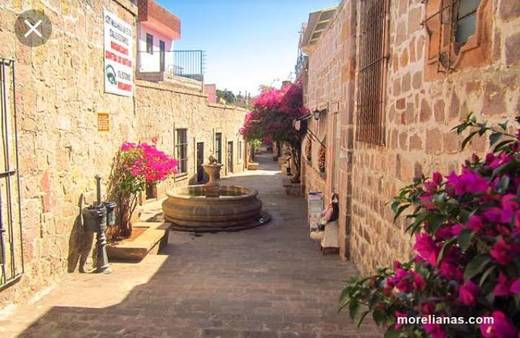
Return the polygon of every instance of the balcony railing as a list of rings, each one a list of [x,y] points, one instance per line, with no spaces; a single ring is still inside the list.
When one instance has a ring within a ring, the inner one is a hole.
[[[206,59],[205,51],[201,50],[185,50],[167,51],[163,52],[156,50],[151,51],[142,51],[138,52],[138,71],[141,73],[161,73],[164,78],[171,78],[174,76],[178,76],[188,78],[202,82],[204,79],[205,65]]]

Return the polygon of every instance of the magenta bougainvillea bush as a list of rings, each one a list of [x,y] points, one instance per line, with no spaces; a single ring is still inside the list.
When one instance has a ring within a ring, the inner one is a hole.
[[[121,147],[121,154],[124,158],[125,170],[129,175],[128,176],[133,182],[139,186],[143,185],[144,183],[153,184],[162,181],[175,172],[177,165],[177,161],[163,152],[157,149],[155,145],[151,145],[144,143],[137,144],[125,142]]]
[[[471,115],[453,130],[460,134],[470,132],[462,143],[463,147],[475,136],[489,134],[491,149],[483,158],[474,155],[462,165],[461,171],[444,174],[435,171],[431,178],[418,178],[410,185],[403,188],[391,205],[396,217],[409,210],[413,211],[406,216],[409,220],[407,231],[415,237],[412,260],[405,262],[395,262],[392,267],[380,268],[374,276],[350,279],[341,296],[341,308],[349,310],[351,316],[360,322],[370,313],[376,323],[384,327],[388,337],[490,337],[518,338],[520,330],[520,128],[515,135],[510,133],[506,122],[495,127],[478,121]],[[420,321],[404,322],[403,318],[421,317]],[[470,318],[480,318],[480,323],[469,323]],[[481,322],[483,317],[489,317],[486,322]]]
[[[134,143],[124,142],[115,158],[110,179],[109,188],[109,198],[117,203],[117,221],[115,227],[108,230],[108,235],[109,239],[115,239],[129,237],[132,231],[132,226],[130,221],[137,204],[137,194],[145,190],[147,184],[155,184],[164,180],[169,176],[175,173],[177,168],[177,161],[163,152],[157,149],[156,146],[144,143]]]
[[[239,132],[249,141],[258,140],[267,140],[289,145],[291,149],[291,153],[295,158],[295,163],[299,166],[302,139],[305,133],[303,129],[298,131],[293,128],[293,121],[308,114],[308,110],[303,106],[303,92],[301,83],[291,83],[283,86],[279,89],[270,87],[264,87],[259,95],[253,102],[253,109],[245,117],[244,123]],[[299,174],[294,176],[299,179]]]

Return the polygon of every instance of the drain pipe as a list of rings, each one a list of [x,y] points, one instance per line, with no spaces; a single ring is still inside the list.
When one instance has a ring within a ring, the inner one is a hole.
[[[98,206],[101,205],[101,177],[99,174],[95,176],[96,182],[96,188],[97,204]]]

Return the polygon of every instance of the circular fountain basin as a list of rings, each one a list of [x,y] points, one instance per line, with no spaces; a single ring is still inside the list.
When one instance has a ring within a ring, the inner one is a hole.
[[[192,185],[174,189],[167,192],[167,198],[162,205],[164,219],[172,224],[172,229],[184,231],[201,232],[234,231],[255,227],[267,223],[270,218],[268,214],[262,211],[262,203],[257,197],[258,193],[256,190],[238,186],[216,186],[219,197],[206,197],[207,186],[201,185]]]

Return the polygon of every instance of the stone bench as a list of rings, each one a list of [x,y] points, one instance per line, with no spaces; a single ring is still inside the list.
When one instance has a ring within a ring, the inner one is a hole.
[[[311,239],[320,241],[320,245],[321,249],[323,255],[334,254],[339,254],[338,237],[338,225],[337,221],[332,221],[325,225],[324,231],[313,231],[309,234]]]

